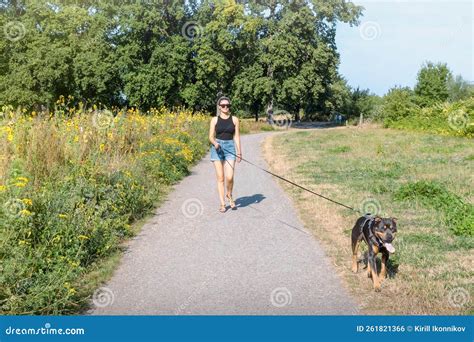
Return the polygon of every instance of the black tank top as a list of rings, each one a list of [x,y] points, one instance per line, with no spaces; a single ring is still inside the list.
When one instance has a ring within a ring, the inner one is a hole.
[[[228,116],[230,117],[226,119],[221,118],[219,114],[217,119],[216,128],[215,126],[216,133],[216,137],[217,139],[226,140],[232,140],[235,132],[235,125],[233,122],[232,115]]]

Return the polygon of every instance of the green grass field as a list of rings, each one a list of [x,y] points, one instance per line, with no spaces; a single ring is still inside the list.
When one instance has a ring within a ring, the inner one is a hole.
[[[358,214],[281,182],[294,199],[304,222],[326,246],[326,250],[349,287],[367,313],[418,314],[459,314],[472,313],[469,299],[473,297],[474,227],[473,183],[474,167],[474,145],[471,139],[440,136],[378,128],[346,128],[304,131],[296,131],[273,135],[265,145],[267,157],[273,171],[338,201],[366,212],[377,212],[381,215],[397,217],[399,232],[394,244],[397,250],[390,258],[389,278],[382,284],[382,294],[374,293],[364,271],[361,266],[357,275],[350,272],[350,233]]]

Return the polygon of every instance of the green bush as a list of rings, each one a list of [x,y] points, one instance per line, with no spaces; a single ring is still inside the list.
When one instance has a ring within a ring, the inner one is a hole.
[[[463,199],[447,190],[445,186],[435,181],[427,181],[423,180],[413,183],[409,183],[402,186],[394,193],[394,198],[399,201],[412,201],[420,204],[424,206],[433,208],[442,213],[444,224],[456,235],[474,236],[474,205],[466,202]]]
[[[84,308],[90,295],[84,287],[83,280],[96,264],[119,251],[122,240],[135,234],[130,225],[151,211],[163,192],[165,186],[176,182],[188,173],[188,168],[208,150],[207,134],[208,122],[206,117],[183,112],[176,119],[173,113],[150,116],[131,114],[105,133],[87,134],[87,126],[93,124],[85,118],[74,117],[69,120],[40,120],[36,122],[27,118],[16,120],[11,139],[0,134],[12,158],[0,178],[4,183],[0,183],[0,284],[0,314],[70,314]],[[24,137],[57,125],[57,136],[71,136],[62,144],[44,144],[44,150],[27,148]],[[47,173],[34,165],[50,165]],[[7,122],[0,122],[0,127],[10,127]],[[69,150],[83,152],[83,154],[68,153]],[[179,125],[189,119],[184,128]],[[55,158],[57,154],[68,158]]]
[[[435,64],[431,62],[426,62],[419,71],[417,77],[417,83],[414,90],[416,96],[416,100],[419,105],[423,107],[431,106],[447,100],[449,96],[448,80],[453,77],[446,63],[439,63]]]
[[[395,87],[390,90],[384,97],[382,107],[381,109],[382,113],[381,117],[386,125],[390,125],[392,123],[400,120],[406,117],[410,117],[415,115],[419,109],[415,102],[415,98],[412,90],[408,88]]]
[[[469,137],[474,137],[474,97],[464,100],[451,103],[447,102],[435,105],[431,107],[426,107],[413,112],[408,116],[400,117],[396,120],[386,120],[386,126],[394,128],[422,131],[445,135],[449,135]]]

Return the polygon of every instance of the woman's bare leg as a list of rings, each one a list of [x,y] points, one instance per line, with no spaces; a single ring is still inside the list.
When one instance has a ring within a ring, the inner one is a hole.
[[[232,196],[233,187],[234,181],[234,174],[235,160],[226,160],[224,166],[224,170],[226,182],[227,195]]]
[[[215,167],[219,197],[221,204],[221,205],[225,205],[224,194],[224,170],[223,161],[213,161]]]

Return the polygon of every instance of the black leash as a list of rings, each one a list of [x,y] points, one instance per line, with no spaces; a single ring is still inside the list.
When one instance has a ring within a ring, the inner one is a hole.
[[[271,174],[271,175],[291,184],[302,189],[322,198],[341,206],[356,212],[361,213],[361,211],[337,201],[331,199],[325,196],[315,192],[302,186],[287,179],[281,176],[275,174],[270,171],[266,170],[255,164],[241,157],[240,156],[241,160],[242,160],[254,166],[267,173]],[[237,158],[239,158],[236,154],[226,149],[219,145],[219,147],[233,155]]]

